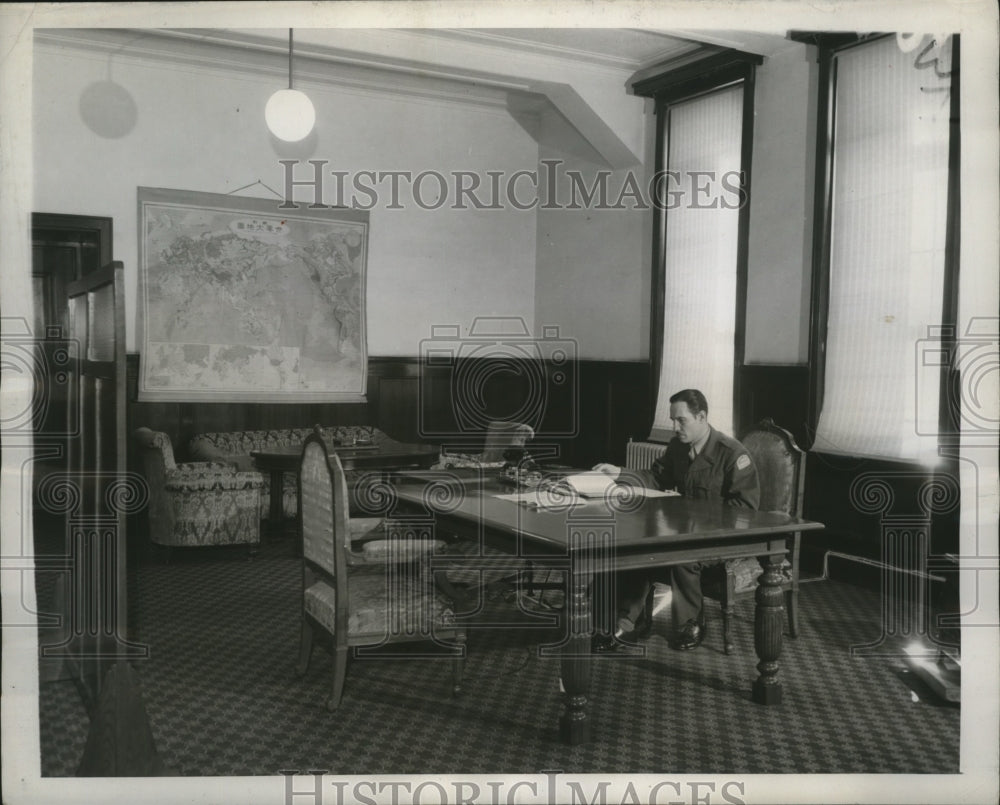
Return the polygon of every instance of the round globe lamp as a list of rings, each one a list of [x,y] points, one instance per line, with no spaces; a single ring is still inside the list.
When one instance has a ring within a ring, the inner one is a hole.
[[[270,131],[278,138],[287,142],[297,142],[305,138],[312,130],[315,123],[315,109],[309,98],[300,91],[292,89],[283,89],[272,94],[265,107],[265,120]]]
[[[307,137],[312,130],[315,123],[315,109],[311,101],[304,93],[293,89],[292,82],[293,44],[293,30],[289,28],[288,65],[288,88],[277,91],[269,99],[265,108],[265,120],[268,128],[275,137],[287,142],[297,142]]]

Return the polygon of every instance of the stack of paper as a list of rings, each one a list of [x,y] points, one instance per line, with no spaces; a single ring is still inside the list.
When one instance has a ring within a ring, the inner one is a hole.
[[[576,493],[584,497],[604,497],[608,495],[616,484],[615,479],[605,473],[597,471],[590,471],[567,476],[564,480]]]
[[[671,497],[680,495],[680,493],[674,490],[656,490],[642,487],[634,489],[636,493],[648,498]]]
[[[542,509],[563,509],[583,503],[583,499],[568,490],[564,493],[553,490],[542,491],[536,490],[532,490],[525,492],[496,495],[496,499],[511,501],[535,510]]]
[[[628,485],[619,485],[610,475],[597,471],[590,471],[567,476],[563,481],[580,496],[592,498],[605,498],[619,494],[636,495],[650,498],[676,496],[680,493],[673,490],[664,491]]]

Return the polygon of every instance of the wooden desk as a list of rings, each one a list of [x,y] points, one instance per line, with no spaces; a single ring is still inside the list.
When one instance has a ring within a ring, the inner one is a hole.
[[[411,444],[388,441],[376,445],[364,446],[328,446],[329,450],[338,456],[345,470],[392,470],[400,468],[426,468],[437,462],[441,448],[431,445]],[[256,466],[263,473],[268,473],[270,477],[269,525],[272,530],[279,528],[283,518],[282,502],[284,473],[297,473],[302,450],[302,444],[251,452]]]
[[[587,709],[591,667],[591,637],[593,633],[592,586],[595,575],[612,571],[671,566],[691,562],[746,557],[768,557],[756,594],[755,639],[759,676],[752,685],[753,701],[766,705],[780,703],[782,690],[778,675],[784,613],[780,568],[789,532],[823,529],[822,524],[774,513],[756,512],[713,502],[677,497],[646,498],[628,494],[613,500],[600,499],[558,509],[535,509],[495,497],[513,491],[489,474],[432,471],[421,473],[407,472],[394,489],[400,514],[415,511],[435,519],[437,527],[467,538],[479,539],[525,561],[569,571],[567,598],[568,638],[560,645],[541,648],[544,653],[561,658],[561,680],[566,693],[560,727],[564,742],[577,744],[591,740]],[[472,559],[481,566],[488,566],[489,560]]]

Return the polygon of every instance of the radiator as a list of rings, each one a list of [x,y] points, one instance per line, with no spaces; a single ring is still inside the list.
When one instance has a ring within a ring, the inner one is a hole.
[[[625,467],[629,469],[640,470],[650,469],[655,459],[663,455],[666,451],[666,445],[652,442],[630,440],[626,447],[626,460]]]

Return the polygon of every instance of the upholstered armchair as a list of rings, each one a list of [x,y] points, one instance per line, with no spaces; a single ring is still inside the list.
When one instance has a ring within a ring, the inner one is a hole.
[[[303,590],[299,664],[300,673],[307,671],[316,631],[332,638],[334,662],[332,688],[327,706],[336,710],[341,700],[347,672],[348,650],[399,642],[429,641],[453,643],[453,692],[460,692],[466,635],[464,626],[458,624],[451,609],[437,594],[426,570],[429,557],[438,543],[387,522],[380,533],[367,518],[349,518],[348,489],[340,458],[328,452],[322,436],[314,433],[304,443],[299,473],[300,511],[303,551]]]
[[[753,459],[758,473],[761,493],[759,511],[772,511],[794,516],[801,516],[804,487],[804,453],[797,445],[791,433],[777,426],[769,417],[754,425],[740,440]],[[705,593],[719,599],[722,607],[724,648],[727,654],[732,652],[731,623],[735,601],[754,596],[762,570],[760,562],[755,558],[728,560],[724,565],[724,578],[706,586]],[[799,558],[801,535],[797,531],[788,540],[788,555],[781,568],[790,636],[798,637]]]
[[[250,544],[252,552],[259,546],[263,480],[259,473],[237,471],[227,464],[215,462],[176,463],[170,438],[167,434],[140,427],[133,433],[141,455],[144,473],[149,489],[148,517],[151,541],[167,547]]]

